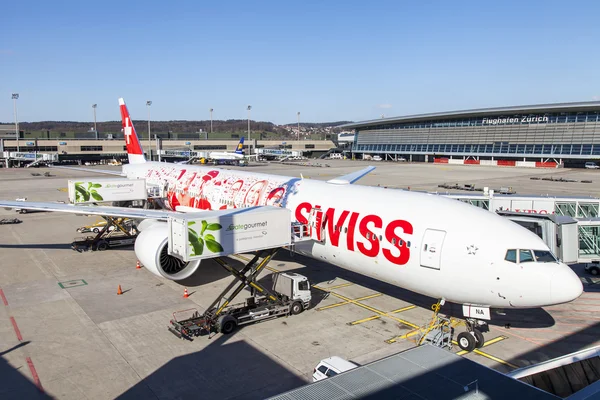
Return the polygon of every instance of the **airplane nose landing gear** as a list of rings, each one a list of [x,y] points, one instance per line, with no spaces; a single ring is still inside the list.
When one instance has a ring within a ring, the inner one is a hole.
[[[487,324],[483,321],[478,320],[471,318],[465,318],[465,325],[468,331],[460,333],[457,337],[458,346],[463,350],[470,352],[477,348],[477,349],[483,347],[485,340],[482,331],[483,330],[487,331]]]

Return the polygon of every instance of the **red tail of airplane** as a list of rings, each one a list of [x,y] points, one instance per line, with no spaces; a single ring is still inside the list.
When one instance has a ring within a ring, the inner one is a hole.
[[[119,102],[122,121],[122,126],[128,155],[128,159],[130,164],[144,163],[146,160],[138,137],[132,122],[126,105],[123,98],[119,98]]]

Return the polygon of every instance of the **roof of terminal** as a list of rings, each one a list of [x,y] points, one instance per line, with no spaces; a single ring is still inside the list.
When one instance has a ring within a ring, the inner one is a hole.
[[[356,399],[360,398],[377,399],[434,399],[438,400],[453,399],[559,399],[558,397],[509,377],[499,372],[440,348],[425,344],[320,381],[287,392],[271,398],[271,400],[342,399]]]
[[[385,118],[363,121],[341,125],[340,127],[347,128],[357,128],[391,123],[408,122],[438,119],[451,119],[471,117],[508,115],[528,113],[527,114],[543,112],[553,113],[560,112],[577,112],[600,111],[600,101],[592,101],[588,102],[560,103],[503,107],[488,108],[465,110],[434,113],[418,114],[405,116]]]

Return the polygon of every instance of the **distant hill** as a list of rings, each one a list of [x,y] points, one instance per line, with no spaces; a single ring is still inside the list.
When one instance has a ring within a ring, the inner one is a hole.
[[[93,122],[55,121],[41,121],[39,122],[24,122],[19,124],[21,130],[33,132],[36,131],[45,131],[49,130],[59,132],[86,132],[93,128]],[[173,121],[151,121],[151,128],[152,132],[161,133],[159,132],[196,133],[201,129],[206,132],[210,130],[210,121],[186,121],[177,120]],[[234,133],[247,131],[247,120],[213,120],[213,131],[218,132],[230,132]],[[119,133],[121,130],[121,121],[110,121],[106,122],[97,122],[97,131],[107,133]],[[273,132],[277,132],[279,128],[271,122],[251,121],[251,131]],[[139,133],[147,132],[147,120],[134,120],[133,123]]]
[[[20,130],[29,138],[44,138],[49,136],[53,138],[66,137],[88,137],[93,129],[93,122],[61,121],[40,121],[38,122],[23,122],[19,123]],[[151,121],[151,132],[162,137],[185,138],[196,137],[200,131],[210,133],[211,129],[210,120],[193,121],[177,120],[170,121]],[[251,133],[258,134],[261,139],[287,138],[294,137],[297,123],[293,123],[286,125],[277,125],[270,122],[250,120]],[[246,135],[248,128],[248,120],[232,119],[228,120],[212,120],[214,134],[212,138],[237,138]],[[315,123],[306,122],[300,124],[303,136],[318,137],[333,133],[338,133],[343,130],[335,127],[351,121],[339,121],[337,122]],[[117,121],[97,122],[98,132],[103,135],[108,134],[119,135],[121,131],[121,122]],[[134,125],[140,137],[147,137],[147,120],[134,120]]]
[[[305,122],[307,123],[300,122],[300,126],[303,127],[307,128],[316,127],[320,128],[329,127],[336,127],[341,125],[351,123],[355,121],[336,121],[338,122],[333,122],[317,123]],[[287,124],[285,125],[289,126],[297,126],[298,122],[296,122]]]

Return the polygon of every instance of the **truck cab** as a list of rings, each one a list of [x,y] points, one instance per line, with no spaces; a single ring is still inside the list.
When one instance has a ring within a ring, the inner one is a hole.
[[[305,276],[291,272],[282,272],[273,276],[273,290],[283,297],[286,300],[292,303],[292,313],[297,314],[304,310],[309,308],[311,299],[311,294],[309,281]],[[299,303],[301,304],[301,310],[293,306]]]

